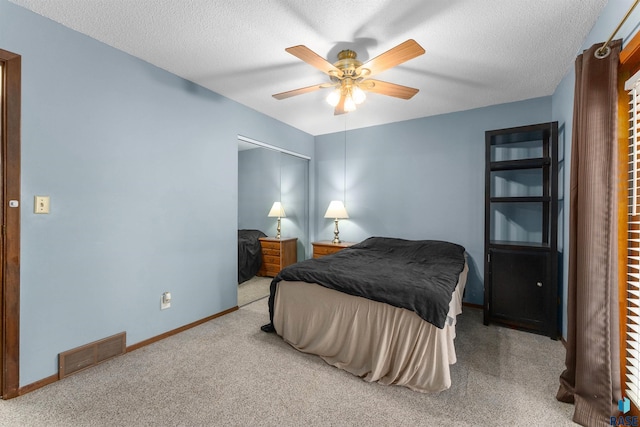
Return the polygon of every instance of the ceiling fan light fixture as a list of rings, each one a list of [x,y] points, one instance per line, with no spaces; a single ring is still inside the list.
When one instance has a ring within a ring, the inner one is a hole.
[[[336,89],[332,91],[331,91],[326,98],[327,103],[333,107],[337,106],[339,102],[341,94],[341,93],[340,89]]]
[[[334,115],[339,115],[356,110],[356,106],[364,102],[366,98],[365,91],[407,100],[417,93],[417,89],[377,80],[369,80],[370,77],[401,64],[426,52],[414,39],[409,39],[404,42],[375,57],[364,63],[358,60],[356,52],[348,49],[338,52],[338,62],[331,63],[304,45],[292,46],[284,50],[321,71],[329,76],[330,83],[317,84],[272,95],[276,99],[280,100],[330,87],[336,88],[326,98],[327,103],[334,107]]]
[[[356,104],[354,101],[354,100],[350,94],[348,96],[347,94],[344,104],[344,110],[347,112],[351,112],[356,110]]]
[[[352,98],[354,102],[358,105],[362,103],[366,99],[366,95],[364,91],[359,87],[355,85],[352,91]]]

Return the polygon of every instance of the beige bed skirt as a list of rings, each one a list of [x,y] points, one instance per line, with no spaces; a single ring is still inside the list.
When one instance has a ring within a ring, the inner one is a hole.
[[[328,363],[371,382],[375,381],[386,385],[390,384],[401,385],[420,392],[435,392],[447,389],[451,386],[449,365],[456,363],[456,355],[454,345],[456,316],[462,312],[462,300],[468,269],[466,263],[451,301],[445,328],[440,329],[425,321],[411,311],[329,289],[320,285],[303,282],[279,281],[274,303],[273,323],[278,334],[293,347],[303,352],[318,355]]]

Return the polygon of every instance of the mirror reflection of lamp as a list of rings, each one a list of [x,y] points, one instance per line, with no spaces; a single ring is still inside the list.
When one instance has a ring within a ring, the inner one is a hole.
[[[281,238],[281,218],[285,218],[286,216],[284,209],[281,202],[274,202],[268,214],[268,217],[277,217],[277,233],[276,238],[279,239]]]
[[[349,217],[345,207],[342,201],[331,201],[327,210],[324,216],[326,218],[334,218],[335,225],[334,232],[334,238],[332,242],[333,244],[341,243],[339,238],[338,219],[348,219]]]

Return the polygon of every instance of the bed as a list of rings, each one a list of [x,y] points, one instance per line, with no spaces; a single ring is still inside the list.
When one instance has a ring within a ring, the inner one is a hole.
[[[355,245],[325,257],[303,261],[281,270],[271,283],[269,302],[270,322],[266,327],[274,331],[293,347],[303,352],[318,355],[328,363],[371,382],[400,385],[422,392],[435,392],[447,389],[451,386],[450,365],[457,361],[454,344],[456,317],[462,310],[462,299],[468,270],[464,247],[452,243],[432,240],[417,241],[379,237],[372,237]]]
[[[238,232],[238,284],[242,283],[256,275],[260,268],[262,263],[261,248],[259,240],[260,237],[266,237],[266,234],[259,230],[247,229],[240,229]]]

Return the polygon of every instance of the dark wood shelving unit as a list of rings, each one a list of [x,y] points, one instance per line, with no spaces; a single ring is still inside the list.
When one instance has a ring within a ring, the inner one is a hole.
[[[513,128],[487,131],[485,135],[486,150],[485,197],[485,267],[484,324],[497,323],[536,333],[543,334],[555,339],[559,336],[558,317],[558,254],[557,247],[558,225],[558,123],[553,122]]]

